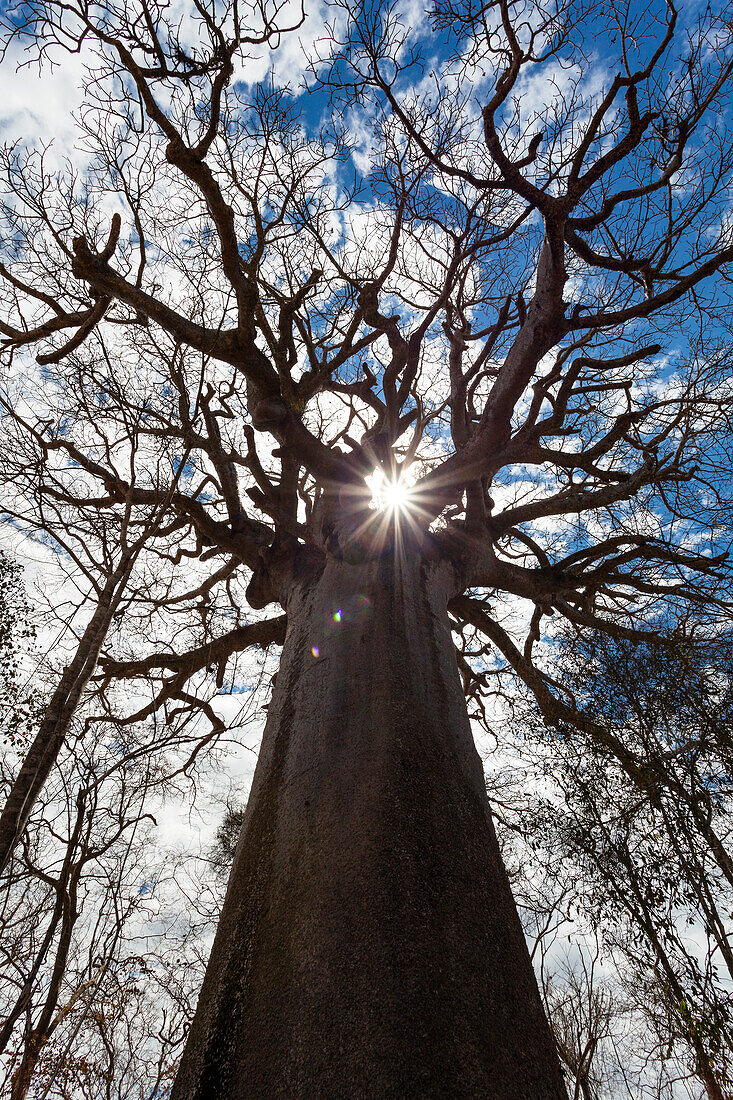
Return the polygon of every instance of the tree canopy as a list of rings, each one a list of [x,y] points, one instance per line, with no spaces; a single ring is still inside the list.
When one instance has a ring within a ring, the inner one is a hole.
[[[677,648],[714,638],[730,617],[731,226],[733,13],[660,0],[598,4],[585,0],[436,0],[429,7],[335,0],[312,11],[291,1],[196,0],[182,4],[23,0],[3,8],[4,65],[48,74],[68,70],[82,81],[68,146],[5,129],[0,164],[0,316],[3,515],[16,531],[44,541],[62,561],[85,622],[76,632],[79,647],[41,730],[39,748],[9,824],[10,852],[83,700],[87,723],[150,730],[134,751],[142,758],[176,729],[190,749],[184,772],[225,728],[215,697],[234,682],[243,652],[284,643],[291,593],[333,562],[355,567],[420,558],[450,570],[449,610],[462,682],[473,716],[490,725],[493,700],[512,681],[528,687],[548,725],[581,731],[593,749],[611,754],[631,786],[659,800],[659,783],[686,785],[672,770],[653,776],[648,743],[552,669],[552,639],[559,629],[604,653],[672,638]],[[323,632],[362,614],[356,589]],[[702,799],[687,802],[694,828],[711,819]],[[731,859],[719,844],[718,866],[728,878]]]
[[[556,5],[437,6],[430,15],[439,53],[424,57],[431,39],[410,30],[399,8],[334,7],[332,29],[300,62],[310,94],[247,78],[253,50],[276,46],[304,17],[298,11],[200,6],[179,22],[163,7],[115,8],[32,3],[6,15],[7,49],[26,44],[27,61],[63,63],[64,51],[81,50],[88,66],[76,162],[64,164],[59,151],[11,143],[4,154],[6,240],[4,345],[14,364],[5,399],[24,442],[23,465],[8,472],[34,478],[33,500],[58,514],[50,525],[138,509],[166,509],[159,545],[164,556],[226,560],[204,587],[250,571],[249,603],[264,607],[278,595],[268,562],[287,544],[356,558],[380,553],[387,530],[364,481],[376,471],[410,486],[400,521],[403,537],[431,537],[463,563],[467,587],[514,594],[536,605],[530,638],[543,614],[556,610],[579,627],[648,618],[650,608],[690,601],[709,610],[725,574],[718,525],[727,508],[727,269],[733,257],[726,208],[730,161],[727,101],[731,60],[724,14],[685,24],[671,3],[643,10]],[[31,368],[21,350],[35,346],[44,384],[31,409],[16,400]],[[532,675],[496,620],[489,635],[520,675]],[[217,643],[217,656],[240,644],[237,634]]]

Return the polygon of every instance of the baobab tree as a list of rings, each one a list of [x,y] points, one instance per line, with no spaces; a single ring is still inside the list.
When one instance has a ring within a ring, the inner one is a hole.
[[[153,681],[155,701],[194,704],[188,681],[251,645],[284,644],[222,916],[173,1097],[439,1096],[558,1100],[566,1093],[493,829],[465,698],[482,694],[480,660],[490,650],[533,690],[547,722],[573,720],[603,739],[603,722],[578,713],[533,657],[548,616],[631,639],[655,636],[661,623],[726,613],[728,569],[716,525],[726,506],[729,280],[733,246],[728,207],[733,148],[728,128],[733,39],[726,14],[684,22],[671,1],[598,7],[571,2],[438,3],[424,17],[376,4],[333,5],[322,38],[294,6],[194,0],[190,7],[29,0],[6,13],[6,63],[86,63],[78,156],[63,165],[53,150],[12,145],[3,156],[7,248],[3,268],[9,415],[19,385],[32,394],[37,493],[82,510],[167,509],[151,547],[169,581],[145,652],[102,654],[105,681]],[[305,91],[284,88],[282,70],[300,61]],[[178,606],[206,611],[183,629],[174,617]],[[135,424],[134,478],[130,472],[129,424]]]

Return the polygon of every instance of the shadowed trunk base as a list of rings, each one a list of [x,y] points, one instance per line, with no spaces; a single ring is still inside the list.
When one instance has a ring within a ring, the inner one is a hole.
[[[448,625],[449,571],[445,566],[382,562],[358,568],[330,561],[320,578],[294,590],[288,605],[288,634],[221,920],[191,1033],[173,1092],[173,1100],[356,1100],[360,1098],[485,1098],[489,1100],[566,1100],[566,1093],[489,814],[481,765],[473,744]]]

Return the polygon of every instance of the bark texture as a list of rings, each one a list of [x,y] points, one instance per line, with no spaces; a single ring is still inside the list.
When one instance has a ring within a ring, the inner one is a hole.
[[[173,1093],[174,1100],[343,1100],[347,1098],[486,1098],[490,1100],[566,1100],[566,1093],[488,810],[481,765],[472,740],[447,620],[452,575],[446,565],[386,560],[356,568],[331,560],[318,578],[294,587],[288,603],[288,632],[238,849],[199,1005]]]

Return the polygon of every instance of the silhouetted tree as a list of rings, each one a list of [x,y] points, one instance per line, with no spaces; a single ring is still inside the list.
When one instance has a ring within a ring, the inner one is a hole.
[[[733,146],[728,128],[733,42],[729,12],[683,23],[672,1],[598,8],[577,3],[437,3],[428,14],[443,51],[433,79],[420,55],[421,28],[394,6],[333,5],[329,33],[303,62],[316,106],[338,108],[318,126],[273,80],[252,81],[258,52],[295,41],[304,13],[280,5],[196,2],[180,10],[142,0],[123,5],[29,0],[4,12],[9,56],[22,44],[40,64],[80,52],[88,65],[80,114],[84,162],[60,165],[48,150],[14,145],[4,152],[3,342],[9,363],[3,407],[27,449],[16,491],[28,490],[49,534],[62,517],[155,511],[162,518],[147,550],[146,646],[131,654],[117,641],[100,659],[106,680],[151,681],[154,693],[129,720],[171,707],[196,712],[196,678],[213,668],[222,683],[237,652],[283,642],[283,654],[219,928],[173,1097],[392,1096],[559,1100],[566,1092],[491,821],[464,694],[481,706],[493,686],[479,662],[491,648],[533,691],[548,722],[575,721],[601,739],[604,723],[581,714],[532,658],[546,615],[634,641],[654,636],[654,609],[713,616],[726,609],[729,571],[715,525],[728,506],[725,466],[730,404],[728,329],[733,238],[728,212]],[[250,615],[276,604],[286,614]]]

